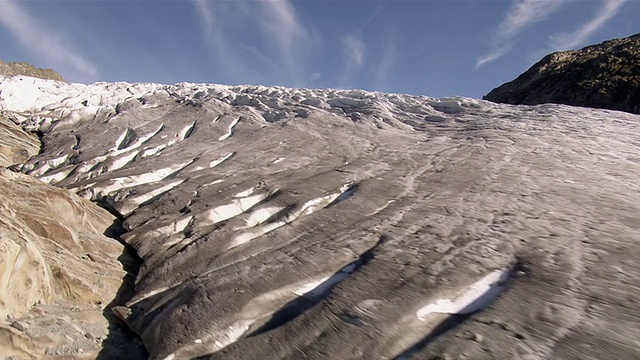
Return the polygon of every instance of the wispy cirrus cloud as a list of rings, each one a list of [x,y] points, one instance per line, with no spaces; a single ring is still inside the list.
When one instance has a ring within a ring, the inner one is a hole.
[[[403,55],[397,42],[393,37],[389,36],[382,45],[380,58],[374,68],[373,79],[374,80],[373,84],[376,89],[380,89],[380,91],[390,91],[389,86],[389,76],[400,59]]]
[[[515,0],[496,29],[495,33],[492,39],[492,47],[491,51],[477,59],[475,67],[477,69],[505,55],[512,50],[514,45],[517,41],[517,37],[527,28],[536,23],[544,20],[557,11],[566,0]]]
[[[193,3],[197,14],[202,25],[203,31],[205,35],[211,35],[214,29],[214,17],[213,10],[210,5],[210,3],[205,0],[195,0]]]
[[[244,35],[251,34],[253,39],[263,38],[262,44],[271,44],[271,48],[263,49],[264,53],[251,58],[259,58],[263,64],[268,60],[268,69],[286,73],[278,75],[288,77],[290,84],[296,84],[304,79],[302,67],[306,49],[314,39],[308,28],[301,22],[292,2],[288,0],[267,0],[248,3],[244,2],[214,2],[203,0],[194,0],[193,5],[200,22],[204,37],[213,44],[216,54],[223,59],[223,63],[231,72],[239,75],[252,65],[245,62],[237,50],[251,47],[253,55],[257,55],[258,48],[247,44],[238,43],[236,37],[241,34],[237,31],[240,22],[247,25],[241,30]]]
[[[302,67],[302,60],[304,56],[306,44],[311,43],[311,38],[309,30],[305,27],[299,19],[291,0],[273,0],[259,2],[262,6],[264,16],[260,16],[262,27],[270,33],[271,37],[279,47],[281,52],[284,63],[289,70],[289,74],[294,84],[299,84],[303,80]]]
[[[351,82],[352,82],[354,76],[361,70],[365,63],[365,59],[366,45],[359,35],[355,33],[349,33],[341,37],[340,45],[342,49],[344,67],[344,71],[337,87],[348,88],[352,86]]]
[[[365,56],[365,51],[366,47],[364,42],[360,38],[360,37],[354,34],[346,34],[341,40],[343,48],[343,52],[345,57],[346,63],[348,68],[356,68],[364,66]]]
[[[292,52],[295,46],[297,41],[302,41],[308,38],[309,35],[306,28],[301,23],[298,18],[291,1],[279,0],[265,1],[259,2],[263,8],[263,13],[267,16],[260,17],[262,26],[268,31],[278,44],[282,50],[288,53]]]
[[[0,25],[4,26],[16,39],[22,46],[30,52],[42,58],[46,64],[58,70],[71,80],[76,81],[94,81],[98,75],[97,66],[74,49],[65,38],[65,34],[50,27],[41,19],[34,16],[21,4],[15,1],[3,0],[0,4]]]
[[[570,33],[561,33],[550,36],[550,44],[554,51],[566,50],[575,48],[585,43],[589,37],[598,31],[617,15],[627,0],[604,0],[602,5],[596,12],[593,18],[583,24],[574,31]]]
[[[242,80],[242,75],[246,73],[246,68],[237,60],[231,47],[227,44],[227,40],[224,36],[224,23],[217,18],[224,18],[224,14],[218,16],[214,11],[213,2],[205,0],[194,0],[192,3],[201,28],[202,36],[207,44],[213,51],[220,67],[224,68],[226,73],[236,81]]]

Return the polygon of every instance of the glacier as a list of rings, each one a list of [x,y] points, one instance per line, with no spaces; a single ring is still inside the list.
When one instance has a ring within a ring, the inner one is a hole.
[[[375,359],[452,357],[518,359],[576,358],[588,359],[640,357],[640,316],[636,311],[640,295],[640,167],[640,115],[559,105],[510,106],[464,97],[437,98],[363,91],[181,83],[176,85],[113,83],[75,84],[17,76],[0,78],[0,111],[10,113],[26,129],[42,133],[43,151],[15,169],[99,203],[123,220],[123,239],[143,260],[132,299],[115,310],[143,342],[152,359]]]

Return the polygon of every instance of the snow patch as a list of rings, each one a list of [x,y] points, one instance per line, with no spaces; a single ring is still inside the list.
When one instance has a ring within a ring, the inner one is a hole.
[[[286,207],[277,206],[273,207],[267,207],[261,208],[251,212],[246,220],[246,226],[242,228],[237,228],[236,230],[242,229],[249,228],[256,226],[263,223],[273,216],[282,211]]]
[[[216,167],[221,164],[235,155],[235,152],[231,152],[219,159],[214,160],[210,162],[209,167],[212,168]]]
[[[485,306],[498,295],[502,292],[505,283],[508,279],[512,270],[510,267],[504,269],[496,270],[491,272],[467,288],[463,293],[456,297],[451,299],[439,299],[425,306],[417,311],[416,315],[419,319],[423,320],[427,319],[429,315],[434,313],[449,314],[468,314],[479,310]]]
[[[119,207],[119,211],[122,216],[127,216],[136,209],[142,204],[150,200],[155,197],[160,195],[170,190],[183,183],[186,179],[179,179],[170,182],[167,184],[161,187],[153,189],[153,190],[135,197],[125,199]]]
[[[111,151],[116,151],[121,150],[127,147],[128,147],[128,142],[129,142],[131,138],[135,136],[135,131],[134,133],[131,129],[127,128],[116,141],[114,147]]]
[[[152,233],[162,236],[172,236],[179,233],[182,233],[191,222],[193,221],[194,217],[193,215],[189,215],[180,218],[164,226],[155,229]],[[184,237],[176,237],[178,238],[163,244],[166,246],[171,246],[181,241]]]
[[[244,191],[242,191],[233,195],[234,198],[246,197],[249,196],[254,193],[255,189],[256,188],[252,187]]]
[[[236,198],[229,204],[218,206],[203,213],[199,218],[198,224],[201,226],[208,226],[224,221],[241,214],[247,211],[264,200],[273,195],[273,192],[268,192],[240,198]]]
[[[53,173],[52,174],[40,177],[39,178],[41,181],[50,184],[55,184],[67,178],[74,169],[72,166],[71,168],[70,168]]]
[[[49,160],[46,161],[41,167],[36,169],[29,172],[30,175],[38,177],[44,174],[50,170],[58,168],[61,165],[69,158],[70,154],[66,154],[59,157]]]
[[[316,297],[321,295],[327,291],[332,287],[337,284],[343,280],[349,275],[353,273],[357,268],[357,262],[352,262],[344,267],[338,272],[332,275],[330,275],[308,283],[304,285],[300,288],[293,291],[294,295],[303,296]]]
[[[180,131],[179,136],[180,140],[182,141],[186,139],[191,136],[191,135],[195,129],[196,125],[196,121],[195,120],[192,124],[184,128]]]
[[[136,151],[135,151],[130,154],[120,157],[115,158],[110,166],[107,167],[107,171],[112,171],[120,169],[128,164],[133,161],[138,154],[140,153]]]
[[[318,198],[313,199],[304,204],[300,210],[296,214],[296,218],[302,215],[309,215],[315,212],[332,204],[343,200],[349,197],[353,192],[355,188],[353,184],[349,183],[340,187],[338,191],[326,195]]]
[[[167,147],[167,144],[161,144],[161,145],[151,148],[145,148],[142,153],[141,158],[143,158],[157,154],[162,150]]]
[[[204,187],[214,185],[224,182],[224,179],[218,179],[216,180],[215,180],[211,182],[204,184],[201,186]]]
[[[91,199],[96,200],[112,192],[117,190],[160,181],[172,174],[173,174],[181,170],[193,162],[193,160],[189,160],[189,161],[177,164],[157,170],[153,172],[117,178],[111,180],[111,184],[98,186],[94,182],[76,190],[84,195],[90,195]],[[83,193],[86,190],[88,194]]]
[[[235,126],[237,125],[240,120],[240,118],[237,118],[229,125],[228,132],[225,134],[219,137],[218,141],[223,141],[229,138],[233,134]]]
[[[327,195],[313,199],[309,201],[296,211],[288,215],[285,219],[258,226],[235,236],[233,240],[229,245],[227,249],[231,249],[246,243],[254,239],[279,228],[296,220],[304,216],[310,215],[319,210],[329,206],[345,199],[351,195],[355,189],[355,184],[349,183],[342,186],[336,191]]]

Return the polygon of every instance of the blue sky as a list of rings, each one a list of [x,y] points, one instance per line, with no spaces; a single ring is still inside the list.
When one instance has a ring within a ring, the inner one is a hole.
[[[0,0],[0,58],[6,61],[26,61],[38,66],[57,69],[67,80],[76,82],[111,81],[174,83],[183,81],[228,84],[255,84],[318,88],[352,88],[433,96],[458,95],[480,97],[503,82],[511,80],[549,52],[577,48],[612,38],[623,37],[640,32],[640,2],[636,0],[558,0],[376,1],[372,0],[212,1],[14,1]]]

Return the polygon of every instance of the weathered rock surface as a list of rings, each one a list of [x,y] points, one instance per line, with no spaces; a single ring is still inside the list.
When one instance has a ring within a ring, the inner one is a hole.
[[[36,136],[29,134],[4,115],[0,114],[0,166],[5,167],[15,164],[24,163],[39,152],[40,146],[40,141]]]
[[[110,323],[103,313],[105,307],[113,301],[127,273],[120,261],[132,261],[123,255],[123,246],[115,240],[102,234],[114,224],[115,218],[108,212],[64,189],[53,187],[32,177],[0,168],[0,232],[1,244],[0,273],[0,319],[0,353],[5,357],[43,359],[64,355],[76,358],[96,358],[108,335]]]
[[[143,347],[123,338],[127,334],[115,334],[117,321],[110,313],[104,314],[106,306],[117,304],[116,297],[126,296],[123,281],[129,276],[123,266],[135,267],[135,259],[124,253],[124,245],[104,235],[105,230],[113,228],[116,218],[104,209],[64,189],[54,187],[32,177],[10,171],[4,167],[26,161],[40,150],[40,142],[36,137],[25,132],[5,116],[0,116],[0,230],[0,351],[1,359],[96,358],[102,353],[102,358],[140,358],[145,355]]]
[[[38,68],[28,63],[24,62],[8,62],[10,63],[3,62],[0,58],[0,75],[12,76],[13,75],[20,75],[43,79],[47,79],[61,81],[65,80],[55,71],[51,69],[46,69]]]
[[[552,53],[544,58],[514,80],[492,90],[483,98],[494,102],[512,104],[534,104],[551,103],[618,110],[640,114],[640,33],[626,38],[610,40],[597,45],[588,46],[580,50]]]
[[[640,148],[639,115],[556,105],[517,107],[464,98],[443,99],[341,90],[318,90],[206,85],[103,84],[83,85],[25,81],[6,79],[0,82],[0,105],[28,127],[45,130],[43,152],[23,166],[21,170],[110,207],[124,218],[125,239],[143,259],[133,298],[117,311],[139,335],[154,359],[390,359],[394,358],[567,359],[640,358],[640,262]],[[16,93],[30,93],[33,104],[12,98]]]

